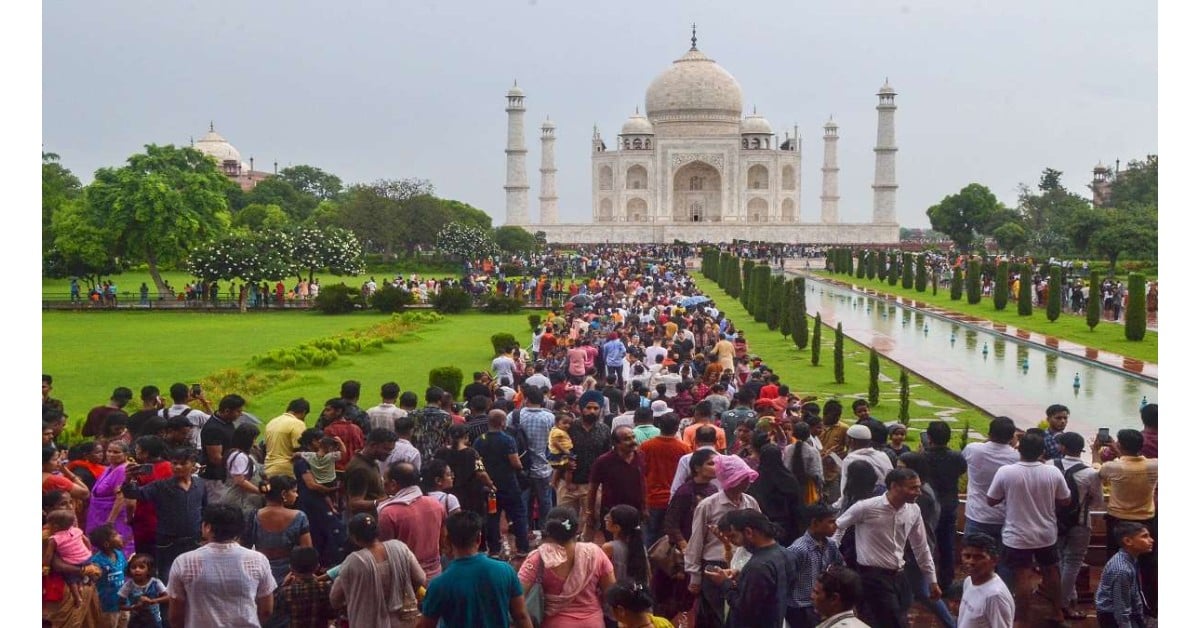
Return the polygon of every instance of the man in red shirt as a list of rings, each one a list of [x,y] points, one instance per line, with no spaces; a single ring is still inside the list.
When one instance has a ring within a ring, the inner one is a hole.
[[[364,447],[365,441],[363,433],[360,427],[344,417],[347,402],[339,398],[335,398],[327,401],[321,415],[320,421],[326,426],[322,428],[326,436],[333,437],[339,437],[346,446],[346,453],[335,464],[335,471],[344,472],[349,461],[354,455]]]
[[[397,539],[405,543],[413,552],[425,573],[427,582],[441,573],[440,539],[446,516],[446,509],[436,498],[424,495],[419,485],[420,477],[415,467],[410,462],[396,462],[388,470],[384,486],[390,497],[380,501],[377,506],[380,540]]]
[[[632,428],[623,426],[615,429],[611,435],[613,449],[599,457],[592,466],[589,479],[589,491],[587,505],[583,513],[584,527],[598,526],[590,529],[605,529],[599,523],[614,506],[622,504],[634,507],[646,517],[646,469],[644,456],[639,450]],[[601,491],[601,501],[597,504],[597,491]],[[610,534],[605,530],[605,536],[611,541]]]
[[[538,357],[544,359],[549,358],[552,354],[558,343],[552,325],[546,325],[544,332],[539,338]]]
[[[83,437],[99,437],[104,423],[108,416],[114,413],[129,417],[123,409],[132,398],[133,394],[130,388],[124,387],[117,387],[113,392],[108,403],[91,409],[86,416],[81,432]]]
[[[677,435],[680,419],[675,413],[667,413],[659,418],[660,434],[645,441],[639,446],[645,461],[646,506],[649,514],[644,540],[647,546],[653,544],[662,533],[662,526],[670,496],[670,489],[679,460],[683,456],[691,451],[691,447],[679,439]]]

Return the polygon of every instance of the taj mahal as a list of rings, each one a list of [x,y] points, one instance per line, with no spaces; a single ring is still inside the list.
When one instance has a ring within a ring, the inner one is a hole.
[[[824,126],[820,219],[806,217],[800,204],[802,144],[798,127],[779,140],[768,120],[755,111],[745,114],[741,88],[734,76],[697,48],[694,26],[691,48],[655,78],[646,90],[644,113],[637,109],[624,123],[611,149],[595,126],[591,140],[592,222],[571,224],[559,223],[554,147],[556,127],[548,118],[540,127],[541,155],[538,221],[530,220],[524,123],[526,93],[514,84],[506,96],[508,120],[505,224],[545,233],[548,243],[644,243],[753,240],[799,243],[897,243],[896,200],[895,90],[886,82],[878,91],[872,222],[844,223],[839,220],[837,148],[838,128],[831,118]]]

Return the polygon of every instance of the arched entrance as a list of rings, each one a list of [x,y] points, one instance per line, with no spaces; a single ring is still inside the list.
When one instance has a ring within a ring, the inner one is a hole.
[[[693,161],[679,168],[674,175],[672,219],[681,222],[708,222],[719,221],[722,213],[721,200],[721,176],[718,170],[711,165],[698,161]]]

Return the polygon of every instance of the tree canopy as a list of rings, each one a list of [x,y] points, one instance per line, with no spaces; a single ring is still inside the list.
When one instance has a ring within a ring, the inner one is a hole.
[[[948,235],[960,251],[967,252],[977,233],[983,232],[993,214],[1001,207],[995,196],[987,187],[977,183],[971,183],[954,195],[947,196],[940,202],[926,210],[933,228]]]

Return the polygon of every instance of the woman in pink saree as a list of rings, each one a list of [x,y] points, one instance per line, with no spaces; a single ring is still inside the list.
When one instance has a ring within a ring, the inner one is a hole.
[[[604,619],[601,601],[606,590],[615,583],[613,564],[595,543],[575,541],[580,529],[574,510],[556,506],[546,517],[544,542],[523,563],[518,575],[523,588],[527,591],[541,578],[544,596],[544,620],[541,628],[604,628]]]

